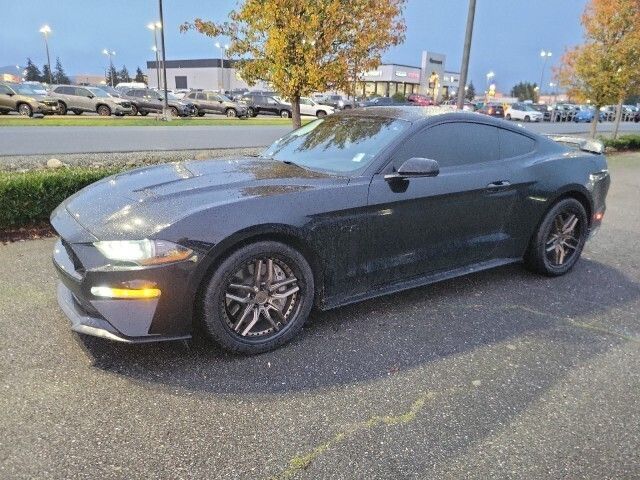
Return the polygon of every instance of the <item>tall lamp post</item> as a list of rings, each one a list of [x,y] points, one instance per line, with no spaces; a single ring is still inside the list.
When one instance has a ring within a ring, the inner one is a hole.
[[[161,27],[161,22],[152,22],[147,25],[147,29],[148,28],[153,31],[154,37],[154,46],[152,49],[155,53],[156,61],[157,87],[159,91],[161,87],[160,78],[160,68],[158,42],[157,36],[157,32]]]
[[[486,75],[486,85],[485,89],[486,93],[486,100],[488,103],[489,97],[491,80],[495,77],[495,73],[493,71],[489,71]]]
[[[463,54],[459,84],[466,88],[467,82],[469,62],[475,14],[476,6],[476,0],[469,0],[468,11]],[[465,90],[461,88],[458,89],[457,107],[459,110],[463,110],[465,95]]]
[[[169,108],[168,101],[167,81],[166,76],[166,54],[165,43],[164,28],[163,7],[162,0],[158,0],[159,14],[161,50],[162,58],[162,75],[164,94],[164,101],[163,118],[168,119]]]
[[[110,79],[111,87],[114,87],[114,69],[113,65],[112,58],[116,53],[117,52],[113,51],[107,49],[103,49],[102,53],[107,56],[109,57],[109,75]]]
[[[44,38],[47,57],[49,84],[51,85],[52,83],[52,77],[50,57],[48,45],[48,35],[51,31],[49,25],[45,25],[40,28],[39,32],[43,34]]]
[[[224,90],[224,86],[225,88],[224,81],[224,67],[225,51],[229,48],[228,44],[223,45],[219,42],[215,42],[215,46],[220,49],[221,53],[221,76],[220,89],[223,94]]]
[[[541,73],[540,84],[539,83],[540,89],[540,94],[542,94],[542,90],[544,73],[545,69],[548,59],[552,56],[552,52],[543,50],[541,50],[540,55],[543,59],[543,64]]]

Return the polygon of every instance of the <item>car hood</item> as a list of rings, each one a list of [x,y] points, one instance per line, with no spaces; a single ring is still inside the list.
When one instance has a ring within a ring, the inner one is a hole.
[[[108,177],[81,190],[63,202],[52,214],[53,225],[57,215],[70,215],[93,236],[101,240],[124,238],[135,239],[157,236],[161,231],[183,218],[202,210],[226,206],[256,199],[263,200],[270,196],[287,194],[319,187],[322,183],[340,181],[347,183],[348,179],[315,172],[296,166],[277,161],[252,157],[244,157],[225,160],[185,161],[141,168]]]

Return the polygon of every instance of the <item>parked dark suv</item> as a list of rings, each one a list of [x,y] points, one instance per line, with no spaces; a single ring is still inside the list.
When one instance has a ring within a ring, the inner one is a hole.
[[[248,109],[246,105],[234,101],[224,95],[210,91],[193,91],[184,96],[184,100],[194,104],[198,116],[203,116],[207,113],[214,113],[223,114],[229,117],[246,117]]]
[[[291,109],[291,105],[283,102],[276,97],[255,93],[249,93],[242,96],[241,101],[247,105],[249,116],[254,117],[261,113],[268,113],[278,115],[284,118],[290,118],[292,114]]]
[[[132,115],[139,114],[146,117],[150,112],[157,113],[161,113],[164,106],[164,99],[160,93],[150,89],[129,89],[124,92],[124,97],[132,102]],[[184,117],[196,115],[196,107],[191,103],[182,101],[176,97],[169,93],[168,100],[169,111],[172,116],[179,116]]]

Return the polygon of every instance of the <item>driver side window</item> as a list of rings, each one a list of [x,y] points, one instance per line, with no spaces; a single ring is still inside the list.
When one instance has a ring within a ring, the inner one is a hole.
[[[415,134],[406,142],[393,159],[393,165],[396,170],[408,159],[414,157],[430,158],[437,161],[441,168],[451,167],[499,160],[498,128],[492,126],[478,123],[466,122],[447,122],[423,129]]]

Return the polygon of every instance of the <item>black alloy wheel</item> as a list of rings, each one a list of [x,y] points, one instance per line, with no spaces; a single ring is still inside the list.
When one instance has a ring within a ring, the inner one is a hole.
[[[539,227],[531,242],[525,258],[526,264],[531,270],[550,276],[557,276],[568,272],[578,261],[587,238],[589,228],[587,216],[584,206],[577,200],[573,198],[568,198],[560,201],[549,210]]]
[[[302,327],[308,316],[313,304],[314,290],[313,274],[307,261],[298,251],[282,243],[271,241],[264,241],[245,246],[227,257],[214,271],[205,289],[202,306],[202,316],[206,329],[212,338],[224,348],[231,351],[249,354],[259,353],[274,349],[291,339]]]

